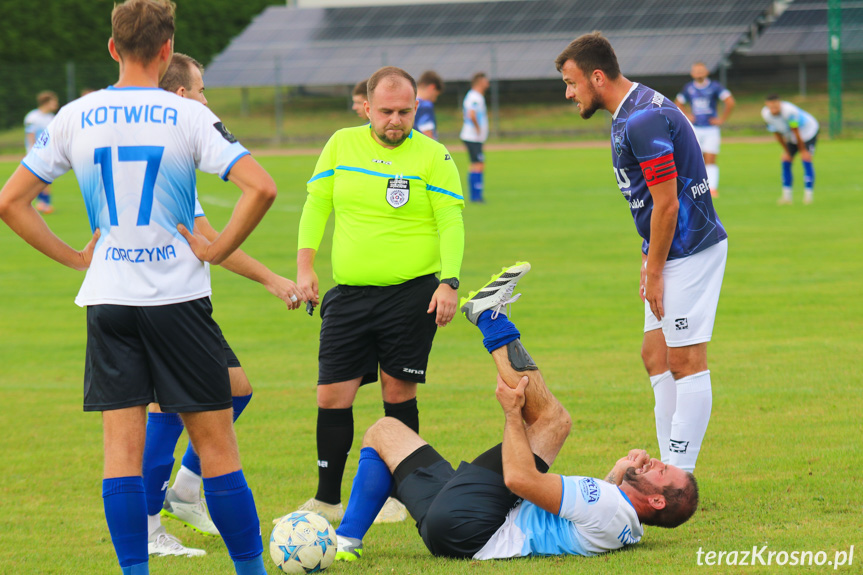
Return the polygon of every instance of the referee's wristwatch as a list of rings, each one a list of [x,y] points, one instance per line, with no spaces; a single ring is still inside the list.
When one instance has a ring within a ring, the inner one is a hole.
[[[449,278],[441,279],[440,282],[441,284],[445,284],[449,286],[454,290],[458,290],[460,284],[458,279],[453,277],[454,278]]]

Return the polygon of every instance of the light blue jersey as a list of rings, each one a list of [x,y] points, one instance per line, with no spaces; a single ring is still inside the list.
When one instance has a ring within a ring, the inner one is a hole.
[[[460,135],[460,140],[471,142],[485,142],[488,137],[489,129],[489,120],[485,100],[482,94],[476,90],[472,89],[467,94],[463,102],[463,125]],[[472,111],[475,113],[479,131],[470,118],[469,111]]]
[[[178,223],[193,230],[194,218],[202,212],[196,205],[196,168],[226,178],[235,162],[248,153],[205,105],[156,88],[110,88],[84,96],[62,108],[53,122],[43,131],[22,164],[47,184],[71,169],[76,174],[93,232],[97,227],[102,232],[76,302],[80,306],[106,304],[149,306],[174,304],[210,295],[209,268],[194,255],[184,237],[177,230]]]
[[[480,551],[473,555],[475,559],[505,558],[534,555],[557,555],[566,554],[588,556],[599,554],[639,542],[644,532],[634,508],[625,494],[615,485],[599,479],[577,476],[561,476],[563,493],[560,510],[557,515],[548,512],[527,501],[522,501],[508,514],[504,523]]]

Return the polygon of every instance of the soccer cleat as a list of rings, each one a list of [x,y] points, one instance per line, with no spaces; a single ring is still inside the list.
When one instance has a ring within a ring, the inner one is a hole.
[[[346,537],[341,535],[337,535],[337,552],[335,557],[335,561],[345,561],[350,562],[358,560],[363,555],[363,547],[362,540],[354,538]]]
[[[181,556],[194,557],[206,555],[206,550],[190,548],[183,546],[177,538],[167,533],[165,526],[161,526],[148,537],[148,554],[158,556]]]
[[[814,198],[813,197],[813,192],[811,191],[806,191],[804,194],[803,204],[808,205],[812,204]]]
[[[175,519],[204,535],[221,536],[217,528],[210,518],[205,503],[202,499],[195,503],[188,502],[184,501],[178,497],[172,488],[168,487],[161,515]]]
[[[783,195],[777,200],[777,204],[780,205],[791,205],[793,202],[792,198]]]
[[[316,513],[322,516],[332,524],[339,523],[344,515],[344,508],[342,503],[334,504],[330,504],[311,498],[300,506],[297,511],[308,511]],[[277,524],[283,517],[279,517],[273,520],[273,524]]]
[[[471,323],[476,325],[479,317],[485,310],[493,310],[492,319],[496,319],[502,307],[513,303],[518,300],[521,294],[511,295],[517,283],[532,268],[528,262],[518,262],[512,266],[504,268],[479,290],[470,292],[467,298],[462,298],[460,302],[460,309]]]
[[[374,521],[374,523],[395,523],[403,521],[407,519],[408,513],[406,507],[398,500],[391,497],[386,500],[386,501]]]

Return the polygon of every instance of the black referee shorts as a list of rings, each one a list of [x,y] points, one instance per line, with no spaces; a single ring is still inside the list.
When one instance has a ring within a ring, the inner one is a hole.
[[[416,522],[419,533],[429,551],[436,556],[456,558],[471,558],[480,550],[503,524],[508,514],[521,499],[507,488],[503,478],[501,444],[478,456],[472,463],[462,462],[456,470],[429,445],[420,447],[399,464],[394,473],[397,497],[406,507]],[[544,473],[549,467],[535,455],[537,469]]]
[[[95,305],[87,308],[87,342],[84,389],[84,411],[107,411],[158,402],[162,411],[179,413],[220,410],[232,407],[231,392],[223,337],[212,316],[212,306],[208,297],[171,305],[146,307],[111,305]]]
[[[436,330],[435,315],[426,312],[440,281],[433,275],[425,275],[394,286],[353,286],[337,285],[328,291],[322,301],[319,358],[319,385],[348,381],[360,377],[362,386],[378,379],[378,367],[394,378],[420,383],[425,383],[429,355]]]

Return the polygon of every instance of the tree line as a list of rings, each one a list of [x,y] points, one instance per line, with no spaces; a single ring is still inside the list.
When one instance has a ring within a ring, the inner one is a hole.
[[[114,0],[0,0],[0,39],[0,130],[21,124],[27,112],[36,107],[36,94],[43,90],[54,90],[59,96],[62,105],[68,101],[70,90],[76,97],[85,89],[100,89],[116,81],[119,67],[108,55],[107,42],[111,34],[110,14],[114,4]],[[177,4],[175,50],[188,54],[206,65],[268,5],[284,5],[284,0],[174,0]]]

